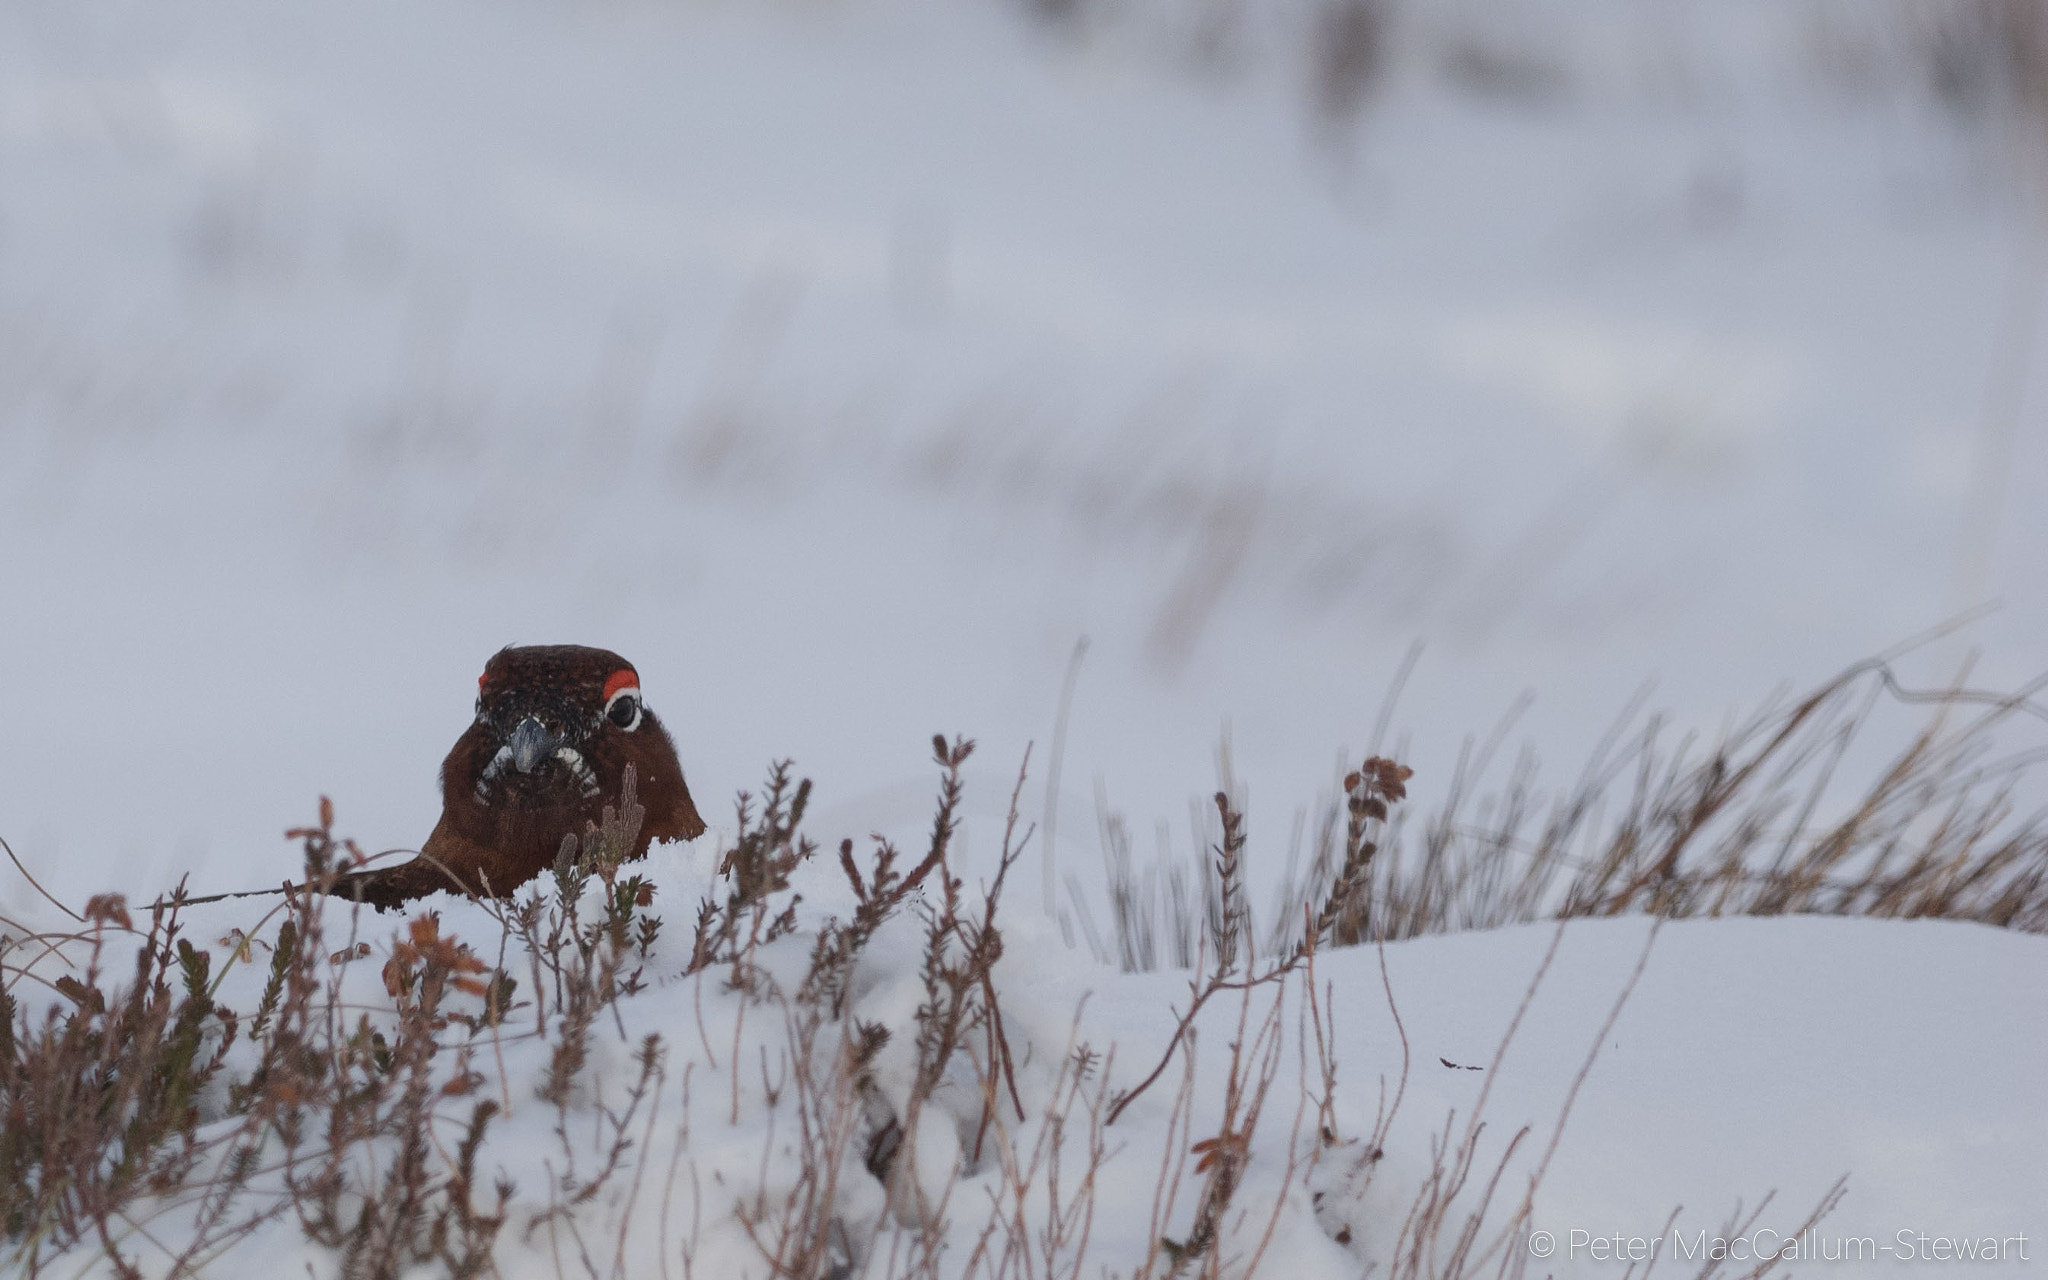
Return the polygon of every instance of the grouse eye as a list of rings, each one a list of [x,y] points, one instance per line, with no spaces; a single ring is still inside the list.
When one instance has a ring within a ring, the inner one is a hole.
[[[624,730],[630,731],[637,728],[641,715],[639,699],[633,692],[624,692],[613,697],[607,708],[606,715],[613,724]]]
[[[636,672],[629,668],[621,668],[610,675],[605,682],[603,693],[605,699],[604,714],[615,726],[627,731],[636,730],[641,718],[640,695]]]

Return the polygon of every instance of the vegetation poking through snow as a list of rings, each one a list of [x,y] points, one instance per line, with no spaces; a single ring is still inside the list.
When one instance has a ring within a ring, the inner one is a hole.
[[[1405,1070],[1365,1131],[1345,1133],[1330,997],[1315,976],[1329,948],[1548,916],[1822,913],[1967,919],[2038,932],[2048,928],[2048,833],[2012,808],[2029,756],[1998,756],[1996,733],[2038,709],[2023,695],[1940,694],[1922,728],[1846,803],[1829,790],[1851,742],[1880,705],[1922,702],[1873,662],[1742,728],[1705,755],[1663,746],[1654,722],[1598,754],[1574,791],[1538,807],[1524,768],[1486,805],[1469,801],[1487,752],[1462,766],[1406,864],[1400,822],[1411,771],[1377,755],[1346,774],[1312,861],[1262,935],[1249,904],[1249,824],[1228,790],[1218,792],[1199,908],[1174,926],[1197,939],[1201,959],[1162,1048],[1129,1052],[1017,1033],[1005,1017],[1004,885],[1033,835],[1019,824],[1020,769],[992,878],[973,888],[957,861],[968,740],[934,739],[939,786],[929,841],[912,864],[880,835],[864,861],[847,839],[819,873],[846,883],[848,915],[805,918],[796,887],[819,848],[803,831],[812,786],[783,761],[737,809],[737,826],[686,944],[671,943],[648,875],[621,873],[642,817],[632,778],[600,824],[564,841],[550,885],[463,911],[499,934],[460,939],[441,912],[421,911],[382,947],[359,935],[366,918],[321,890],[361,858],[322,800],[318,824],[300,830],[302,881],[262,922],[224,937],[225,963],[188,939],[182,890],[137,923],[119,896],[94,897],[71,930],[9,940],[0,1026],[0,1225],[12,1263],[32,1277],[88,1252],[118,1276],[207,1274],[287,1228],[349,1276],[625,1273],[649,1237],[665,1265],[746,1266],[767,1277],[1072,1275],[1100,1267],[1146,1277],[1256,1273],[1293,1202],[1336,1244],[1351,1248],[1407,1084]],[[1550,1131],[1488,1136],[1478,1108],[1438,1130],[1419,1185],[1379,1189],[1397,1204],[1377,1253],[1398,1276],[1519,1275],[1535,1193],[1593,1061],[1590,1052]],[[1120,1146],[1162,1134],[1148,1240],[1141,1257],[1091,1255],[1104,1169]],[[1130,968],[1146,898],[1112,874],[1116,955]],[[1230,1028],[1219,1093],[1196,1088],[1201,1026]],[[1302,1044],[1300,1088],[1288,1095],[1281,1066],[1290,1034]],[[1508,1171],[1531,1159],[1526,1193],[1508,1191]],[[246,1013],[227,1004],[231,976],[247,991]],[[1234,1024],[1199,1015],[1234,999]],[[505,1139],[508,1122],[542,1135]]]

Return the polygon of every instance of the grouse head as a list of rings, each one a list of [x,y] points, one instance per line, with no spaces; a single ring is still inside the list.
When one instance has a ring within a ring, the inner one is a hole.
[[[658,740],[670,760],[674,751],[663,729],[643,705],[637,670],[613,652],[574,646],[504,648],[489,661],[479,681],[475,724],[444,765],[444,792],[457,781],[469,783],[469,797],[480,807],[519,810],[576,808],[604,791],[599,766],[616,782],[641,741]]]
[[[636,668],[616,653],[586,646],[505,647],[488,661],[479,680],[475,718],[441,766],[443,813],[417,861],[348,878],[341,890],[384,908],[444,888],[503,895],[552,866],[565,836],[583,834],[608,805],[617,806],[629,765],[645,815],[630,857],[642,857],[652,839],[691,840],[706,829],[689,793],[672,741],[654,712],[645,705]]]

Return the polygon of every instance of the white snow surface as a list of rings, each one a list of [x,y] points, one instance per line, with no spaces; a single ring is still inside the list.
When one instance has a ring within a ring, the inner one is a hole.
[[[2043,264],[2030,155],[1908,90],[1848,92],[1817,64],[1817,7],[1732,3],[1411,5],[1387,74],[1350,126],[1317,121],[1283,39],[1198,67],[1141,21],[1074,36],[996,3],[559,3],[549,0],[0,4],[0,835],[56,896],[259,887],[298,870],[282,832],[334,796],[344,830],[372,848],[416,846],[438,813],[437,762],[468,720],[473,676],[504,643],[597,643],[627,654],[672,732],[713,835],[653,862],[673,931],[704,882],[732,795],[784,755],[817,781],[819,835],[914,834],[929,816],[932,732],[975,736],[966,853],[983,855],[1028,743],[1035,819],[1063,677],[1086,636],[1065,751],[1057,865],[1094,873],[1093,780],[1142,827],[1210,789],[1220,729],[1249,796],[1256,874],[1273,874],[1289,819],[1362,749],[1403,655],[1423,646],[1394,718],[1421,811],[1439,799],[1460,746],[1533,691],[1517,729],[1564,778],[1638,688],[1700,731],[1989,600],[1998,607],[1906,664],[1909,679],[2017,686],[2043,665],[2048,475],[2038,329],[2024,319]],[[1653,1237],[1674,1207],[1697,1230],[1775,1188],[1766,1223],[1796,1225],[1838,1174],[1851,1180],[1828,1232],[2048,1237],[2048,1034],[2041,940],[1961,924],[1726,919],[1668,925],[1579,1094],[1539,1198],[1539,1228]],[[1533,1123],[1539,1150],[1649,927],[1632,920],[1574,923],[1504,1059],[1492,1056],[1552,935],[1541,927],[1402,943],[1384,951],[1412,1062],[1386,1167],[1413,1171],[1430,1132],[1486,1089],[1490,1133]],[[1037,862],[1012,885],[1003,1000],[1043,1072],[1075,1026],[1124,1073],[1158,1053],[1186,975],[1119,976],[1066,949],[1037,913]],[[671,1052],[626,1274],[678,1265],[679,1228],[646,1207],[669,1163],[691,1055],[691,1176],[760,1165],[766,1108],[730,1115],[730,1008],[706,987],[708,1036],[695,1032],[695,979],[621,1006]],[[1320,962],[1339,995],[1343,1105],[1355,1137],[1401,1064],[1373,951]],[[1166,1134],[1161,1096],[1127,1115],[1090,1257],[1122,1270],[1142,1247]],[[507,1045],[506,1115],[485,1150],[535,1205],[556,1117],[530,1095],[540,1064]],[[1355,1275],[1389,1221],[1370,1203],[1353,1252],[1335,1245],[1290,1189],[1261,1271]],[[1541,74],[1519,98],[1457,88],[1444,51],[1507,30]],[[738,1274],[749,1249],[707,1198],[696,1274]],[[1292,1105],[1264,1121],[1247,1195],[1274,1202]],[[329,1266],[281,1222],[254,1247],[284,1275]],[[505,1275],[556,1275],[548,1244],[507,1232]],[[1218,1097],[1222,1022],[1203,1027],[1197,1109]],[[5,881],[10,919],[55,922],[25,883]],[[261,913],[219,906],[202,915],[209,941]],[[608,1200],[582,1225],[610,1242],[627,1207]],[[1620,1264],[1556,1257],[1556,1274],[1622,1274]],[[442,902],[454,933],[481,937],[482,915]],[[906,1015],[885,971],[866,998]]]
[[[1302,983],[1252,997],[1251,1023],[1282,999],[1282,1055],[1223,1250],[1224,1274],[1352,1276],[1382,1267],[1430,1167],[1432,1143],[1460,1139],[1476,1111],[1485,1121],[1476,1173],[1453,1221],[1461,1224],[1511,1136],[1527,1127],[1486,1222],[1497,1231],[1556,1138],[1530,1222],[1555,1248],[1531,1258],[1528,1275],[1620,1276],[1627,1265],[1594,1253],[1593,1238],[1655,1241],[1675,1274],[1702,1232],[1765,1256],[1788,1248],[1838,1177],[1848,1193],[1815,1231],[1828,1241],[1869,1239],[1863,1273],[1950,1274],[1930,1256],[1936,1240],[2001,1241],[1996,1274],[2038,1274],[2048,1195],[2048,1110],[2041,1093],[2048,1027],[2033,999],[2048,940],[1973,924],[1806,918],[1682,921],[1582,920],[1323,952],[1315,966],[1336,1059],[1338,1146],[1317,1152],[1314,1056],[1300,1033]],[[759,1189],[788,1192],[801,1158],[781,1007],[742,1004],[715,969],[680,979],[690,894],[711,890],[708,857],[670,846],[649,859],[671,923],[647,968],[654,984],[598,1020],[589,1070],[566,1111],[535,1096],[549,1057],[516,1010],[500,1034],[473,1038],[476,1097],[502,1101],[479,1161],[479,1179],[516,1185],[496,1257],[504,1276],[600,1275],[769,1275],[737,1211]],[[1188,993],[1189,973],[1117,974],[1064,947],[1055,928],[1028,911],[1010,920],[996,977],[1027,1121],[1005,1109],[991,1138],[1028,1157],[1052,1097],[1057,1064],[1083,1045],[1106,1058],[1089,1090],[1130,1088],[1155,1063]],[[1109,1129],[1082,1274],[1131,1272],[1157,1233],[1184,1236],[1199,1185],[1188,1146],[1217,1128],[1238,1001],[1214,999],[1199,1020],[1189,1115],[1173,1127],[1180,1060]],[[943,1274],[958,1274],[980,1243],[1001,1176],[993,1153],[946,1185],[979,1119],[979,1093],[948,1085],[919,1133],[920,1168],[934,1197],[949,1189]],[[875,1070],[883,1092],[901,1108],[911,1067],[918,923],[906,916],[878,939],[856,975],[848,1015],[895,1031]],[[529,1229],[557,1179],[590,1177],[607,1144],[602,1111],[623,1111],[640,1040],[652,1032],[665,1044],[661,1081],[634,1118],[628,1169],[573,1215]],[[334,1255],[306,1242],[289,1212],[219,1258],[206,1273],[333,1274]],[[879,1269],[897,1240],[855,1149],[837,1203]],[[146,1272],[186,1239],[193,1203],[144,1204],[124,1245]],[[349,965],[343,995],[370,1009],[384,1003],[378,974],[402,921],[364,911],[354,924],[372,954]],[[442,934],[494,948],[497,926],[480,907],[438,896]],[[798,877],[816,914],[851,906],[828,856]],[[792,991],[809,950],[801,934],[766,949],[766,968]],[[265,966],[261,952],[221,987],[230,1006],[253,1008]],[[195,938],[250,920],[249,906],[193,908]],[[1394,1107],[1369,1184],[1354,1177],[1357,1154],[1387,1107]],[[1084,1170],[1084,1117],[1067,1131],[1066,1195]],[[1155,1188],[1176,1164],[1184,1181],[1177,1204],[1155,1227]],[[452,1151],[472,1099],[450,1099],[437,1143]],[[50,1274],[106,1274],[90,1243]],[[350,907],[329,907],[330,938],[348,936]],[[1740,1234],[1726,1225],[1772,1197]]]

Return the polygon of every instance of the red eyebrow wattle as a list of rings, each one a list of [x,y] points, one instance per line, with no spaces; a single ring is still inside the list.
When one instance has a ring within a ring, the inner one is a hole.
[[[622,668],[613,672],[607,679],[603,688],[603,699],[608,703],[614,695],[623,689],[638,689],[638,675],[632,668]]]

